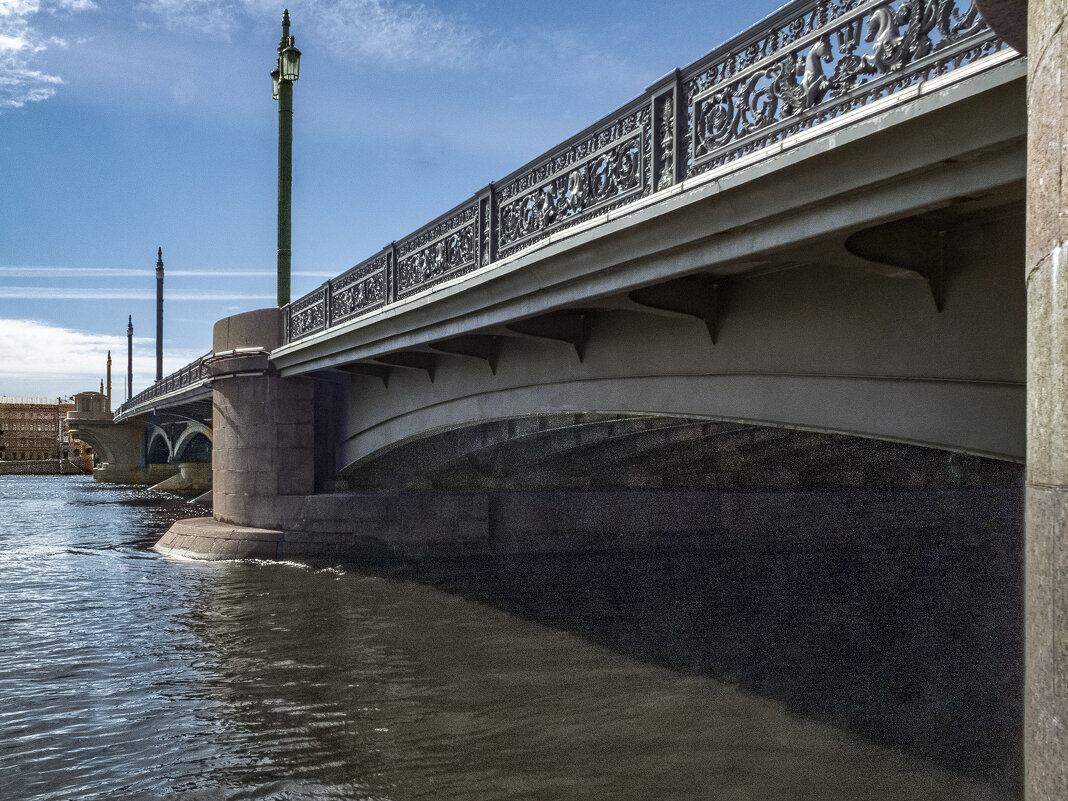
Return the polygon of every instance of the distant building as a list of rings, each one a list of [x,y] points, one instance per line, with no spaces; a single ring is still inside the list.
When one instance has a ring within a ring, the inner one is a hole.
[[[93,464],[91,447],[80,440],[71,439],[66,427],[66,413],[76,407],[73,403],[44,398],[0,396],[0,461],[10,462],[56,460],[81,462],[88,470]]]

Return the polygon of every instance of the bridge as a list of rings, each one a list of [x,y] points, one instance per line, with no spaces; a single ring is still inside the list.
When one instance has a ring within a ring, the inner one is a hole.
[[[751,537],[772,516],[807,533],[838,521],[869,524],[884,485],[952,487],[957,510],[1002,492],[1005,528],[1019,530],[1021,465],[1027,462],[1029,518],[1028,788],[1034,798],[1063,798],[1066,695],[1054,686],[1068,665],[1054,645],[1064,568],[1055,545],[1063,535],[1063,394],[1060,277],[1060,115],[1052,45],[1030,64],[1032,93],[1045,91],[1028,124],[1028,64],[972,7],[946,0],[833,3],[798,0],[685,68],[672,71],[630,103],[291,304],[230,317],[215,324],[213,353],[121,406],[114,419],[140,449],[137,466],[178,460],[195,433],[211,441],[214,517],[176,523],[158,546],[162,551],[210,558],[351,556],[369,549],[416,555],[635,545],[645,537]],[[1020,2],[987,0],[999,31],[1020,47]],[[801,490],[825,485],[849,489],[821,513],[806,507]],[[1059,26],[1038,15],[1040,42],[1059,46]]]
[[[212,354],[209,353],[136,394],[114,412],[109,408],[107,396],[94,392],[80,393],[74,397],[76,407],[67,417],[68,428],[94,447],[99,463],[94,469],[94,478],[105,483],[146,483],[177,491],[207,490],[211,485],[212,393],[207,365]]]
[[[309,513],[307,496],[338,491],[558,489],[664,489],[758,484],[785,464],[787,485],[836,457],[846,473],[852,461],[841,436],[894,443],[866,456],[878,463],[931,461],[931,450],[1021,464],[1025,457],[1025,294],[1019,271],[1024,249],[1025,61],[996,35],[975,10],[950,3],[792,3],[683,70],[674,70],[630,103],[295,302],[217,323],[212,352],[139,393],[94,428],[79,411],[79,431],[104,457],[100,480],[152,480],[213,460],[215,518],[225,522],[285,531]],[[755,428],[775,430],[732,462],[724,461]],[[654,458],[669,446],[687,469],[667,470]]]

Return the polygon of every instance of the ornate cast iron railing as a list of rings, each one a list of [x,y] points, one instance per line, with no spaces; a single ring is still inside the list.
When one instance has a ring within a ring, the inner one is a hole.
[[[286,342],[294,342],[540,244],[551,235],[725,165],[862,106],[1006,49],[972,6],[956,0],[798,0],[683,70],[676,70],[626,106],[457,207],[286,307]]]
[[[210,378],[206,363],[213,354],[210,352],[148,387],[135,395],[116,409],[115,415],[119,416],[125,412],[141,404],[170,393],[202,382]]]

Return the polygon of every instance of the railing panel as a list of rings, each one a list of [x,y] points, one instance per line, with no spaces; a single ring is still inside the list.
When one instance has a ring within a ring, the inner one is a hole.
[[[1005,48],[980,17],[973,4],[963,11],[947,0],[901,0],[874,2],[799,3],[796,15],[745,46],[687,75],[684,86],[688,133],[688,176],[698,175],[871,102]]]
[[[389,301],[389,278],[391,270],[392,253],[391,249],[383,252],[344,273],[331,282],[330,298],[331,324],[336,324],[383,305]]]
[[[295,340],[322,331],[327,327],[327,304],[326,300],[327,288],[325,284],[307,295],[290,304],[287,319],[287,340]]]
[[[499,186],[495,191],[497,207],[497,256],[504,258],[530,247],[553,233],[619,207],[652,191],[650,114],[647,106],[643,105],[580,141],[565,147],[542,159],[521,175]]]
[[[396,298],[400,299],[424,291],[437,284],[469,272],[477,267],[479,234],[478,229],[478,203],[473,201],[449,213],[444,217],[396,243]]]

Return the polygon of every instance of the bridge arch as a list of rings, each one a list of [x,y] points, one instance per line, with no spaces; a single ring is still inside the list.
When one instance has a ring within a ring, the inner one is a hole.
[[[190,422],[173,443],[172,460],[176,462],[211,462],[212,432],[211,428],[204,424],[196,422]]]
[[[170,438],[162,427],[152,426],[148,437],[145,460],[147,464],[165,464],[170,463],[173,450]]]

